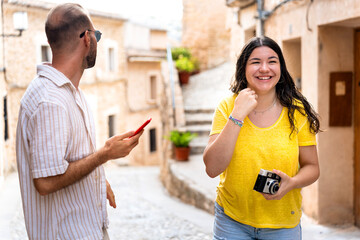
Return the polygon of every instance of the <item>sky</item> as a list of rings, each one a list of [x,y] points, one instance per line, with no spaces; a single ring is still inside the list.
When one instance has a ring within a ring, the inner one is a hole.
[[[169,35],[170,35],[176,38],[181,37],[181,22],[183,9],[182,6],[182,0],[99,0],[43,0],[49,2],[54,2],[58,3],[65,2],[73,2],[78,3],[84,7],[84,8],[119,14],[125,18],[138,23],[142,23],[154,27],[161,27],[169,30]]]

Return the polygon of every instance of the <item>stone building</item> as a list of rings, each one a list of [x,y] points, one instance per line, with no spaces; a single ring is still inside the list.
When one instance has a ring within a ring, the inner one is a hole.
[[[195,1],[191,0],[183,0],[183,17],[182,24],[183,22],[182,35],[182,45],[190,49],[193,55],[199,60],[201,70],[209,69],[219,65],[227,61],[230,53],[230,47],[229,42],[231,35],[231,15],[227,14],[229,11],[221,0],[199,0]]]
[[[128,129],[135,129],[148,118],[152,117],[152,120],[146,128],[143,136],[140,141],[144,143],[134,149],[130,156],[132,164],[152,165],[161,163],[164,159],[163,150],[163,144],[164,126],[170,125],[168,111],[166,107],[169,103],[166,98],[165,91],[168,81],[164,81],[165,76],[162,71],[163,67],[167,68],[167,63],[164,67],[163,61],[166,57],[166,48],[167,44],[166,31],[159,29],[153,29],[133,23],[129,22],[125,24],[124,43],[127,60],[126,64],[128,81],[126,88],[127,107],[128,111],[127,115],[129,116],[127,123]]]
[[[168,98],[166,87],[168,86],[169,76],[163,72],[168,68],[166,60],[166,52],[167,34],[166,30],[134,25],[118,15],[89,10],[95,28],[100,30],[103,34],[101,40],[98,44],[98,50],[96,66],[84,72],[80,85],[90,104],[95,118],[97,147],[101,147],[109,137],[130,130],[134,130],[142,124],[148,117],[152,117],[151,123],[147,126],[138,146],[127,158],[128,163],[147,165],[159,164],[163,157],[163,131],[168,128],[169,120],[160,113],[167,108]],[[22,32],[22,37],[1,37],[0,58],[0,68],[4,67],[0,74],[0,95],[2,100],[1,115],[3,116],[6,109],[6,117],[0,118],[0,178],[4,178],[8,172],[16,169],[15,138],[19,106],[20,100],[29,83],[36,75],[36,64],[46,61],[51,61],[51,52],[45,35],[44,26],[48,11],[54,4],[40,1],[28,0],[10,1],[5,0],[2,8],[4,33],[14,33],[14,28],[12,19],[15,12],[27,12],[28,29]]]
[[[321,223],[336,224],[354,224],[360,227],[360,100],[360,3],[356,0],[300,0],[296,1],[272,0],[227,0],[222,3],[228,7],[228,11],[220,10],[232,20],[229,40],[230,50],[223,53],[230,53],[229,59],[233,60],[247,41],[254,36],[263,34],[276,40],[282,48],[287,62],[288,68],[297,85],[321,116],[321,127],[323,131],[317,137],[321,175],[318,181],[310,186],[303,189],[303,208],[306,213]],[[227,49],[225,45],[221,44],[216,47]],[[223,21],[224,17],[220,17],[218,21]],[[200,20],[207,17],[201,16]]]

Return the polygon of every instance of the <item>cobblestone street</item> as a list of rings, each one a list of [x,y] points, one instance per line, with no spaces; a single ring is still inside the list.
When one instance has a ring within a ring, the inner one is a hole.
[[[159,167],[119,167],[108,164],[106,168],[107,177],[114,191],[116,197],[117,209],[108,208],[110,224],[108,231],[111,240],[204,240],[211,239],[211,235],[213,218],[210,214],[183,203],[177,199],[170,196],[163,187],[159,179]],[[0,239],[8,240],[27,239],[23,219],[19,189],[18,185],[17,172],[7,179],[6,186],[2,186],[5,190],[1,192],[0,197],[1,210],[0,217]]]
[[[212,239],[212,234],[213,216],[190,205],[185,204],[176,198],[170,196],[164,188],[159,179],[159,167],[119,167],[109,162],[105,167],[108,181],[110,182],[116,196],[117,209],[108,207],[110,225],[108,230],[111,240],[208,240]],[[13,173],[8,176],[3,185],[0,186],[0,240],[23,240],[27,239],[23,217],[17,172]],[[303,214],[302,222],[303,234],[303,240],[356,240],[360,239],[360,232],[358,228],[350,225],[334,227],[328,227],[317,224],[312,220]]]
[[[205,212],[188,205],[184,204],[177,199],[170,197],[158,179],[159,171],[157,167],[124,167],[122,168],[107,168],[107,177],[116,195],[117,209],[108,209],[110,222],[109,233],[111,239],[120,239],[157,240],[161,239],[182,240],[202,240],[211,239],[213,217],[209,214]]]

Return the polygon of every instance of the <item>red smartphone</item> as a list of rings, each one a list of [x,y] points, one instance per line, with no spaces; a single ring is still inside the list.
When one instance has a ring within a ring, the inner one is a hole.
[[[134,133],[131,137],[130,135],[130,138],[136,135],[143,130],[145,126],[149,124],[152,119],[153,118],[150,118],[144,122]]]

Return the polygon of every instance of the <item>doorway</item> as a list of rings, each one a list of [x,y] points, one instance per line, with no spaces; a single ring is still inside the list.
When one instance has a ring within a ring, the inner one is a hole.
[[[287,68],[295,82],[296,87],[301,91],[301,76],[302,68],[301,47],[301,38],[297,38],[291,40],[283,41],[282,47],[284,56],[286,60],[286,62]]]

